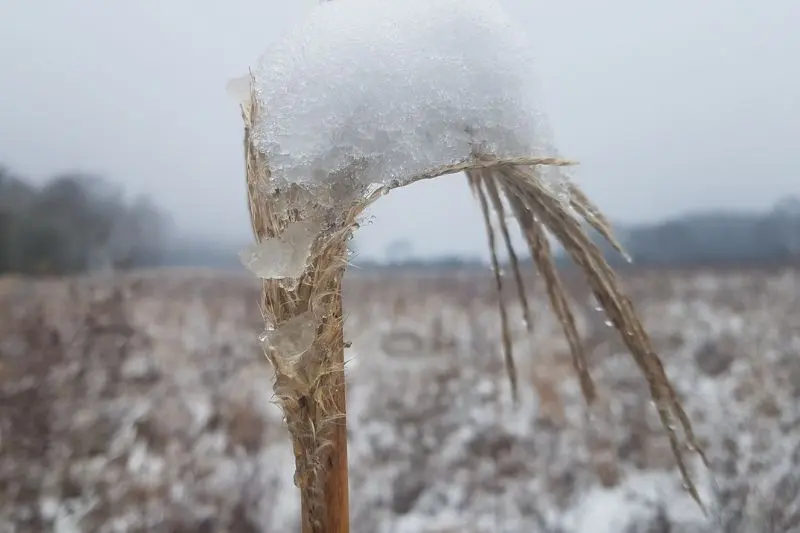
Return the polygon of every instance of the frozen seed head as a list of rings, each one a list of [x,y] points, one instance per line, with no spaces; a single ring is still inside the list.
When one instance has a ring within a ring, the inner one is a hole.
[[[268,158],[273,180],[310,186],[329,183],[343,174],[355,175],[361,184],[403,182],[431,169],[466,160],[477,150],[503,158],[555,154],[547,140],[546,127],[537,107],[534,61],[526,33],[492,0],[340,0],[317,5],[305,21],[277,41],[261,58],[253,73],[260,114],[256,119],[255,146]],[[236,79],[228,87],[241,100],[247,98]]]

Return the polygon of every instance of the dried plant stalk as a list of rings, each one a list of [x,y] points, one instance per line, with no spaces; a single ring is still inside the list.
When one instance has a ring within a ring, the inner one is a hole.
[[[516,403],[518,397],[516,369],[513,356],[511,336],[506,306],[503,296],[503,278],[497,254],[495,236],[491,222],[491,210],[484,191],[480,171],[471,170],[466,173],[469,182],[479,200],[484,219],[484,224],[487,235],[492,265],[496,286],[499,312],[501,321],[501,336],[503,345],[504,361],[511,386],[512,396]]]
[[[484,172],[480,174],[483,178],[483,184],[485,185],[487,195],[491,201],[494,209],[496,213],[501,232],[508,252],[510,265],[512,269],[516,283],[518,297],[521,304],[523,319],[527,331],[532,332],[532,324],[529,307],[526,295],[526,291],[518,258],[511,239],[510,234],[506,220],[505,208],[500,193],[494,180]]]
[[[359,210],[355,209],[335,224],[331,231],[318,237],[312,246],[309,265],[295,288],[287,288],[278,280],[263,280],[260,306],[266,329],[276,329],[307,313],[317,321],[312,346],[298,357],[286,361],[274,347],[265,346],[265,352],[275,371],[274,391],[284,414],[292,442],[296,464],[295,483],[300,489],[303,533],[347,533],[349,529],[349,516],[346,431],[346,387],[344,375],[344,353],[342,295],[342,280],[346,266],[347,242],[354,229]],[[254,146],[252,136],[254,117],[258,116],[258,101],[251,95],[250,101],[242,105],[245,127],[245,152],[249,207],[254,234],[257,241],[275,237],[300,214],[290,203],[283,202],[279,196],[290,192],[278,192],[270,196],[263,188],[270,175],[268,162]]]
[[[530,250],[531,256],[545,282],[545,287],[554,313],[561,324],[571,352],[573,365],[578,376],[584,398],[590,403],[594,400],[596,395],[594,383],[589,372],[585,353],[582,346],[574,317],[569,305],[565,289],[561,283],[544,228],[539,224],[531,211],[527,209],[520,197],[508,194],[508,198]]]
[[[534,263],[542,276],[552,308],[562,326],[572,354],[573,362],[585,398],[590,403],[596,395],[586,357],[564,287],[561,283],[546,235],[548,231],[555,236],[583,272],[593,293],[624,342],[647,381],[660,419],[665,430],[687,491],[700,507],[704,508],[683,456],[683,449],[676,429],[682,428],[687,449],[698,452],[705,466],[709,464],[698,443],[687,415],[656,354],[631,302],[625,294],[613,271],[575,215],[580,216],[624,256],[628,257],[620,243],[614,237],[607,219],[586,195],[573,183],[567,184],[568,203],[557,197],[540,176],[537,169],[543,166],[567,166],[572,162],[555,158],[528,158],[502,160],[489,155],[474,154],[472,164],[467,161],[448,167],[443,167],[416,179],[423,179],[460,171],[466,172],[470,186],[478,198],[484,218],[498,293],[502,291],[502,277],[499,270],[494,231],[490,219],[490,211],[494,210],[499,220],[516,278],[521,283],[516,257],[511,251],[500,192],[504,194],[528,244]],[[501,300],[499,307],[501,322],[501,335],[512,392],[516,396],[516,379],[506,305]],[[522,288],[518,293],[524,314],[528,308],[526,292]]]
[[[314,241],[307,267],[297,285],[287,286],[279,280],[264,280],[261,295],[261,310],[267,329],[286,327],[298,320],[311,319],[314,326],[310,347],[290,356],[267,344],[265,352],[275,370],[274,391],[285,414],[294,450],[296,466],[295,481],[301,493],[303,533],[345,533],[349,531],[343,324],[342,319],[342,281],[347,262],[347,244],[365,208],[391,190],[423,180],[465,171],[483,213],[497,289],[505,364],[515,399],[518,390],[507,309],[503,296],[503,281],[491,218],[495,214],[513,269],[524,317],[530,326],[529,307],[518,260],[508,231],[503,196],[520,226],[534,263],[542,276],[551,306],[565,333],[584,396],[591,403],[596,393],[565,289],[561,284],[547,237],[548,231],[557,238],[585,275],[592,292],[605,311],[645,377],[689,494],[703,507],[684,460],[677,428],[681,428],[688,447],[702,454],[687,417],[635,311],[598,247],[594,244],[577,217],[581,217],[624,255],[622,247],[614,238],[607,219],[575,184],[567,185],[568,201],[559,198],[539,175],[540,166],[565,166],[573,163],[553,157],[533,157],[502,160],[479,152],[462,162],[437,168],[406,181],[388,184],[368,196],[355,195],[335,206],[315,204],[315,196],[296,184],[268,192],[265,186],[271,176],[268,161],[253,145],[253,121],[260,114],[253,90],[249,101],[241,105],[245,128],[245,149],[249,207],[254,235],[258,242],[280,235],[287,225],[310,213],[325,218],[326,228]],[[346,171],[337,176],[333,186],[352,187],[357,180]]]
[[[640,321],[630,300],[625,294],[599,248],[594,244],[579,222],[562,202],[542,186],[535,170],[510,167],[498,167],[493,176],[513,204],[517,206],[516,214],[527,235],[530,227],[540,235],[534,240],[541,241],[541,232],[546,228],[559,240],[574,261],[583,271],[595,297],[602,306],[648,382],[651,394],[661,421],[666,431],[687,491],[700,506],[704,508],[685,462],[676,429],[681,428],[689,448],[698,452],[707,466],[707,461],[695,437],[689,420]],[[598,212],[582,194],[572,195],[570,201],[579,213]],[[555,276],[547,283],[551,297],[560,295],[566,302],[566,296]],[[607,231],[608,225],[601,217],[593,216],[596,224]],[[565,329],[570,328],[568,315],[558,317]],[[537,243],[529,241],[534,249]],[[571,185],[572,192],[578,187]],[[547,257],[549,252],[539,254]]]

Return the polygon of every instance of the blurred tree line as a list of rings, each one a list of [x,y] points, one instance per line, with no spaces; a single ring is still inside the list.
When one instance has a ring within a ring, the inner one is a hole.
[[[777,202],[772,208],[761,212],[744,212],[713,210],[683,214],[654,224],[614,224],[614,232],[634,261],[634,267],[742,266],[800,264],[800,198],[786,197]],[[476,258],[442,257],[435,259],[420,259],[413,256],[410,242],[399,241],[391,244],[387,252],[388,266],[394,268],[434,268],[444,270],[456,268],[485,268],[485,264]],[[599,236],[587,228],[611,265],[623,268],[628,265],[624,258]],[[570,268],[575,265],[556,243],[557,262],[561,267]],[[378,263],[366,261],[359,263],[364,267],[378,267]],[[531,262],[527,254],[523,254],[525,264]]]
[[[119,188],[112,186],[97,176],[75,173],[58,175],[42,186],[37,187],[0,166],[0,273],[14,273],[34,275],[70,274],[107,269],[121,269],[158,264],[161,260],[169,221],[146,197],[127,201]]]
[[[776,203],[771,209],[761,212],[708,211],[685,214],[654,224],[617,226],[616,233],[638,266],[677,266],[774,265],[800,262],[800,198],[788,197]],[[617,265],[625,262],[620,256],[598,238],[596,242],[603,248],[609,261]]]
[[[198,265],[226,268],[240,268],[236,253],[239,248],[230,243],[200,242],[172,239],[172,227],[167,217],[145,197],[127,201],[120,189],[97,176],[75,173],[57,175],[44,185],[36,186],[0,165],[0,274],[57,275],[91,271],[161,265],[187,266]],[[763,212],[708,211],[684,214],[658,223],[645,225],[615,225],[616,233],[634,260],[634,266],[656,267],[683,266],[770,265],[800,262],[800,198],[787,197]],[[399,268],[486,268],[477,258],[449,257],[422,259],[415,257],[408,243],[404,249],[388,255],[390,265]],[[616,266],[626,266],[624,260],[597,236],[596,241],[606,253],[607,260]],[[358,260],[361,267],[379,267],[378,263]],[[560,253],[558,261],[563,267],[572,263]]]

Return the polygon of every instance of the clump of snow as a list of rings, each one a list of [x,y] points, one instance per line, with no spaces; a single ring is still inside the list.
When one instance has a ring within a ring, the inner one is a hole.
[[[344,172],[354,175],[363,184],[402,182],[427,170],[467,159],[476,148],[503,157],[553,155],[537,105],[534,60],[525,31],[492,0],[340,0],[319,4],[305,21],[280,39],[261,58],[253,73],[262,116],[257,117],[256,145],[269,159],[274,180],[307,185],[331,183]],[[244,92],[228,87],[245,99]]]
[[[320,234],[321,229],[319,224],[313,220],[304,220],[288,224],[282,233],[276,237],[252,244],[239,254],[240,259],[244,266],[261,279],[283,279],[296,280],[302,275],[308,261],[311,247],[315,238]]]

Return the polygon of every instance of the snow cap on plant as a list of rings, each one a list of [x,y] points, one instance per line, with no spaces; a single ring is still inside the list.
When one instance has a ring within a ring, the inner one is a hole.
[[[341,286],[347,262],[347,244],[366,207],[392,190],[419,181],[464,173],[478,201],[485,224],[498,293],[505,281],[499,270],[497,247],[506,247],[526,322],[532,328],[520,266],[506,223],[509,214],[519,225],[532,258],[545,283],[552,310],[562,324],[585,398],[591,402],[595,393],[573,314],[553,260],[548,233],[557,239],[584,273],[589,285],[646,378],[688,490],[699,503],[699,497],[682,458],[679,428],[690,448],[698,449],[690,423],[632,306],[602,254],[586,232],[586,222],[623,253],[602,213],[563,171],[571,162],[560,157],[550,142],[549,129],[540,112],[535,80],[535,63],[525,31],[492,0],[341,0],[321,4],[266,52],[249,75],[228,85],[241,101],[249,206],[256,244],[241,253],[242,262],[263,280],[261,308],[265,322],[264,349],[276,372],[274,390],[286,415],[296,454],[296,479],[309,513],[323,519],[324,466],[333,446],[345,446],[332,436],[344,411]],[[504,357],[514,394],[517,387],[506,306],[499,297]],[[495,235],[493,216],[500,231]]]

